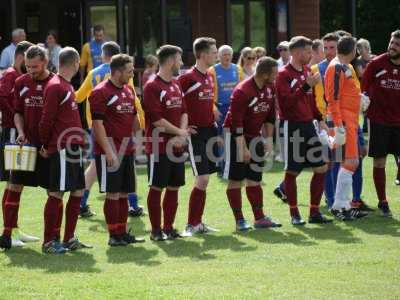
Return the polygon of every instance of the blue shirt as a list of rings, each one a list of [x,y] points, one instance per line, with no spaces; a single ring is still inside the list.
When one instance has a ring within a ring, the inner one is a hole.
[[[14,62],[14,57],[16,46],[14,43],[11,43],[11,44],[2,50],[0,61],[0,69],[6,69],[12,66]]]
[[[233,64],[232,63],[228,69],[223,68],[220,63],[214,66],[216,75],[217,87],[218,107],[225,106],[229,106],[230,102],[230,97],[233,90],[240,81],[239,75],[239,71],[237,65]]]
[[[101,51],[102,45],[104,43],[98,43],[94,40],[92,40],[89,45],[90,46],[90,50],[93,66],[94,69],[102,64],[101,56],[102,50]]]

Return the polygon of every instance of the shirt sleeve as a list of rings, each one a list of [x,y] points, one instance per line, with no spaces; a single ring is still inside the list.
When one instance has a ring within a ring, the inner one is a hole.
[[[370,90],[373,84],[374,77],[375,73],[375,64],[374,62],[370,62],[367,66],[364,72],[362,82],[362,92],[364,92],[368,94],[371,94]]]
[[[298,102],[298,98],[303,97],[307,92],[310,88],[307,83],[302,86],[295,89],[292,88],[291,85],[292,84],[290,78],[283,72],[279,72],[276,81],[276,87],[277,95],[279,102],[279,106],[282,111],[289,111],[295,109],[296,103]]]
[[[81,103],[86,100],[89,96],[93,88],[93,73],[91,70],[86,77],[84,81],[78,90],[75,94],[76,100],[74,100],[78,103]]]
[[[60,98],[67,98],[68,94],[61,95],[61,91],[59,90],[59,86],[53,85],[45,89],[44,94],[44,101],[42,115],[41,120],[39,124],[39,135],[44,148],[46,148],[50,141],[51,135],[58,112],[59,108]]]
[[[17,81],[15,85],[14,92],[14,104],[15,112],[21,114],[23,114],[24,110],[24,101],[20,94],[21,93],[21,89],[22,87],[19,81]]]
[[[270,110],[267,115],[265,120],[264,123],[270,123],[275,124],[276,116],[276,105],[277,99],[276,101],[276,96],[274,95],[272,106]]]
[[[5,48],[2,52],[1,54],[0,61],[0,69],[6,69],[12,65],[12,62],[8,51],[6,50],[9,48]]]
[[[339,126],[343,125],[340,107],[340,95],[342,88],[343,84],[344,76],[343,72],[341,70],[341,66],[337,64],[333,65],[330,65],[327,69],[325,76],[325,96],[328,102],[328,109],[332,115],[332,118],[335,126]]]
[[[234,133],[239,134],[239,135],[243,133],[243,122],[245,114],[247,110],[248,100],[245,94],[239,90],[235,90],[232,95],[231,98],[231,106],[230,108],[232,124],[231,126]]]
[[[83,47],[80,59],[80,65],[81,67],[85,67],[87,66],[89,62],[90,48],[89,43],[85,43]]]
[[[160,91],[154,85],[150,83],[145,86],[144,93],[144,98],[143,100],[144,104],[144,108],[146,115],[146,122],[154,123],[162,119],[162,108],[160,98]]]
[[[10,97],[12,96],[14,85],[14,81],[9,74],[4,75],[0,80],[0,109],[3,110],[7,109],[10,111],[14,111],[14,103],[10,102]]]
[[[98,89],[95,89],[91,94],[89,97],[90,108],[93,121],[94,120],[104,120],[107,108],[106,101],[107,103],[107,99],[104,99],[104,97],[102,91]]]

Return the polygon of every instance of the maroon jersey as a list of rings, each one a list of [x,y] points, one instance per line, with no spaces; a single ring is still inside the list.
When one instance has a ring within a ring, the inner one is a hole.
[[[110,80],[106,80],[96,86],[89,98],[91,113],[93,117],[93,120],[103,120],[103,124],[108,138],[112,146],[114,144],[116,153],[127,155],[134,153],[133,141],[132,143],[133,128],[136,112],[134,105],[134,96],[131,88],[127,85],[121,88],[115,86]],[[94,152],[96,154],[104,154],[105,152],[98,143],[95,143]]]
[[[189,125],[193,125],[199,127],[213,127],[214,119],[214,86],[212,77],[208,72],[205,74],[200,72],[197,68],[194,67],[178,79],[183,91],[185,104],[187,109]]]
[[[3,73],[0,82],[0,110],[2,114],[2,119],[1,126],[4,128],[15,128],[14,121],[14,108],[13,110],[14,104],[14,88],[16,79],[21,75],[17,70],[12,67],[10,67]]]
[[[24,132],[29,143],[37,146],[41,145],[39,134],[39,123],[41,119],[43,107],[43,96],[44,90],[50,80],[55,75],[51,73],[45,80],[33,80],[29,74],[21,75],[16,81],[14,90],[15,100],[15,112],[21,114],[24,120]]]
[[[183,93],[179,84],[175,79],[170,82],[165,81],[160,77],[158,76],[147,83],[144,90],[144,105],[147,143],[146,144],[146,153],[149,154],[153,153],[153,148],[157,146],[152,144],[158,142],[158,154],[164,154],[166,151],[166,146],[169,139],[173,137],[172,135],[164,133],[160,133],[158,140],[154,140],[158,137],[154,130],[155,128],[153,123],[163,119],[178,127],[180,127],[182,115],[186,113],[186,107],[183,98]]]
[[[230,100],[230,105],[224,124],[224,128],[230,128],[232,132],[241,134],[242,133],[248,138],[260,136],[262,125],[267,122],[271,123],[275,123],[275,92],[274,87],[271,83],[260,90],[254,81],[254,77],[251,77],[240,83],[233,91]]]
[[[372,122],[387,125],[400,126],[400,107],[399,103],[400,97],[400,65],[396,65],[391,62],[388,54],[382,54],[371,61],[367,66],[363,75],[362,86],[362,91],[367,93],[369,95],[371,102],[367,112],[367,116]]]
[[[298,71],[290,64],[288,64],[279,71],[276,81],[276,89],[280,112],[279,113],[280,120],[285,120],[299,122],[311,122],[313,119],[322,120],[322,116],[317,108],[315,98],[311,88],[306,82],[306,77],[312,73],[309,68],[305,66],[303,67],[303,71]]]
[[[67,144],[72,144],[83,145],[83,137],[84,135],[81,123],[78,107],[75,101],[75,95],[74,90],[71,84],[61,76],[57,74],[49,81],[44,91],[44,103],[42,117],[39,126],[39,133],[41,141],[50,154],[65,148]]]

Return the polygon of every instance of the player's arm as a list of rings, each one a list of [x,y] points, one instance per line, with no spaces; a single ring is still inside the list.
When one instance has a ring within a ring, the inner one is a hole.
[[[24,128],[24,120],[23,116],[24,106],[24,102],[21,96],[21,87],[17,82],[14,91],[14,102],[15,110],[14,119],[14,123],[18,133],[18,138],[17,136],[16,142],[20,144],[23,144],[28,142],[25,137]]]
[[[250,159],[250,152],[247,146],[246,141],[244,135],[244,131],[243,124],[245,115],[249,102],[248,98],[244,93],[239,90],[234,90],[234,91],[231,97],[231,109],[230,107],[232,124],[231,127],[233,137],[234,136],[239,149],[241,150],[240,156],[244,162],[248,162]]]
[[[12,95],[15,81],[12,79],[10,75],[5,75],[7,76],[2,77],[0,81],[0,109],[3,110],[7,109],[10,111],[14,111],[13,102],[12,104],[9,100],[11,95]]]
[[[83,47],[80,59],[80,71],[79,69],[80,75],[80,82],[83,82],[87,66],[89,61],[90,49],[89,43],[85,43]]]
[[[138,121],[140,125],[140,129],[144,129],[145,127],[145,117],[141,102],[139,98],[136,93],[134,85],[133,79],[131,78],[128,83],[129,88],[130,87],[134,97],[134,104],[137,115]]]
[[[94,72],[90,71],[83,82],[80,87],[75,93],[75,100],[77,103],[81,103],[87,99],[93,89],[93,73]]]
[[[60,91],[58,90],[58,86],[51,86],[45,89],[43,99],[43,107],[41,119],[39,123],[39,135],[44,149],[46,149],[50,141],[51,135],[58,112],[61,100],[63,101],[72,95],[68,94],[60,95]]]

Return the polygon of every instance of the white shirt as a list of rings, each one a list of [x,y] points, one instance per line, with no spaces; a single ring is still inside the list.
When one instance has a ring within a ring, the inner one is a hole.
[[[13,43],[11,43],[11,44],[2,50],[0,61],[0,69],[6,69],[12,66],[14,62],[14,55],[16,47],[17,46]]]

